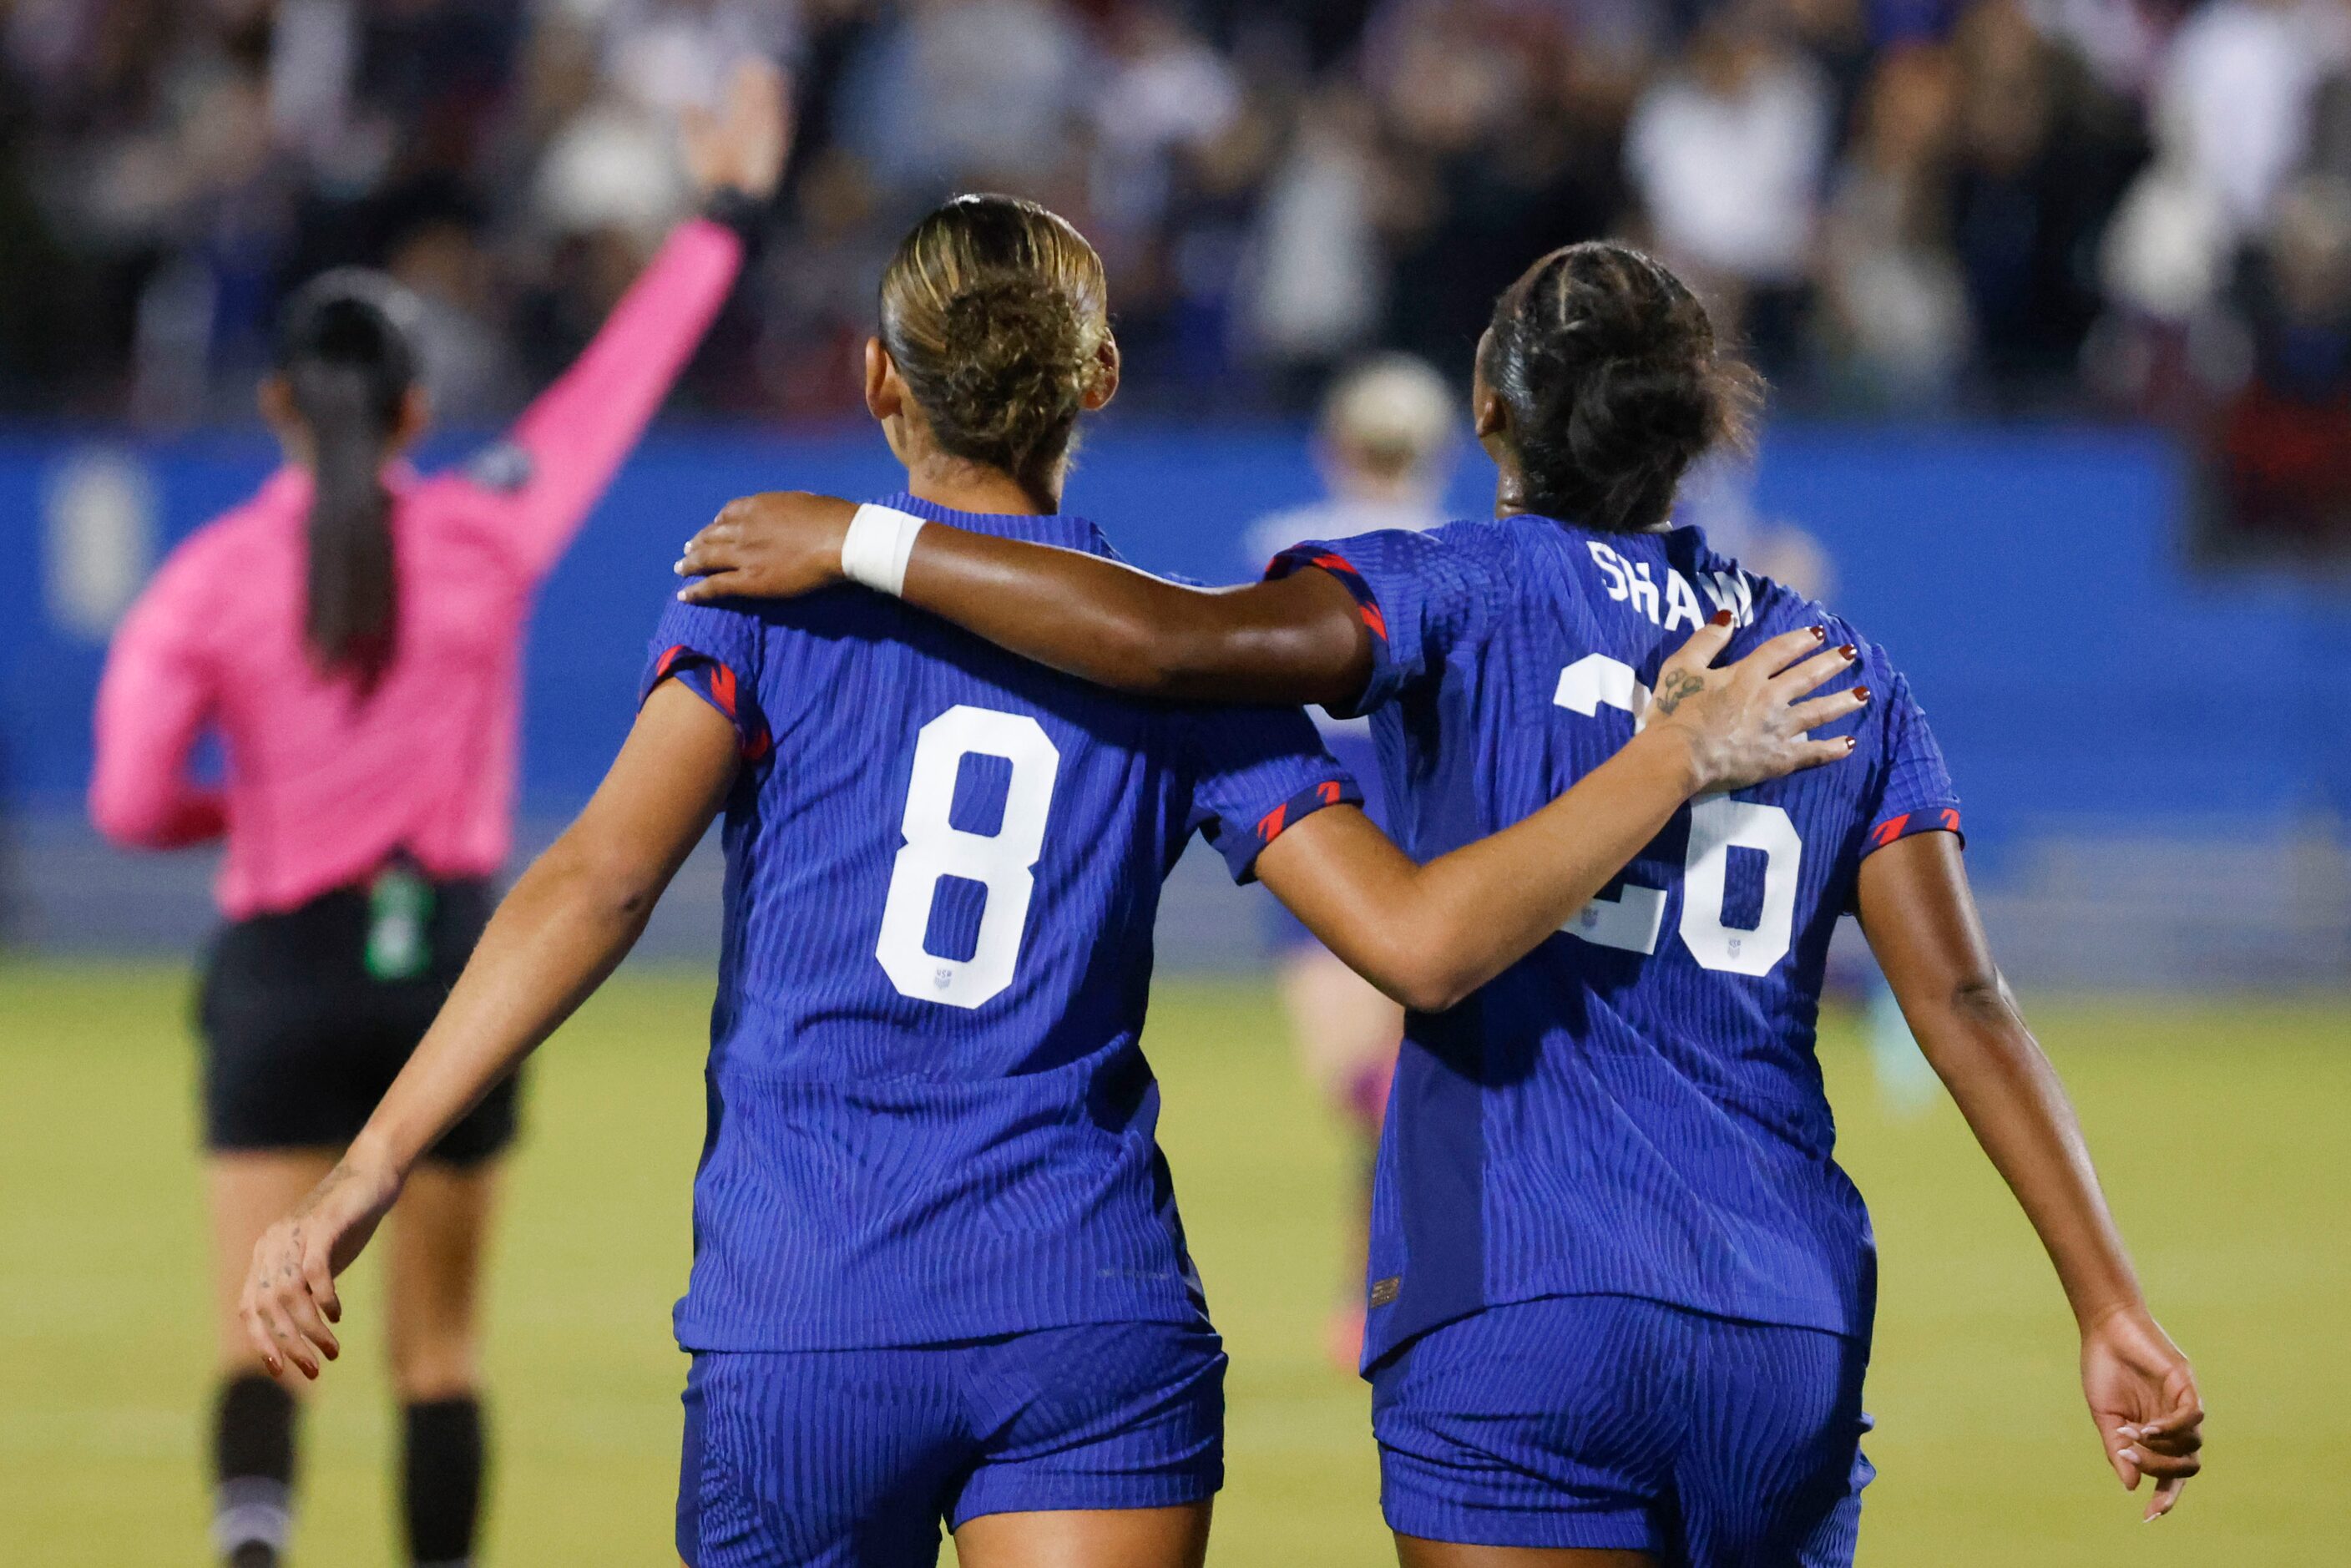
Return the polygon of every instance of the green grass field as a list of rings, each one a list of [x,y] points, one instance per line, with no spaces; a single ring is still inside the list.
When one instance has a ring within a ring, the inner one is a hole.
[[[2076,1093],[2159,1312],[2199,1362],[2211,1411],[2211,1467],[2172,1521],[2144,1531],[2101,1461],[2074,1389],[2071,1327],[2033,1239],[1948,1105],[1900,1121],[1881,1109],[1855,1040],[1838,1031],[1825,1049],[1849,1166],[1873,1202],[1883,1243],[1884,1301],[1869,1403],[1878,1420],[1863,1563],[1893,1565],[2336,1565],[2351,1559],[2340,1469],[2351,1440],[2351,1009],[2336,1003],[2161,1002],[2141,1005],[2050,1003],[2031,1009]],[[201,1564],[204,1507],[198,1435],[210,1375],[183,974],[157,967],[0,966],[0,1561],[47,1567]],[[490,1357],[499,1449],[489,1564],[666,1564],[682,1360],[669,1343],[666,1311],[684,1274],[687,1182],[700,1132],[699,1050],[709,982],[698,974],[630,971],[540,1056],[500,1251]],[[1229,1470],[1211,1562],[1243,1568],[1391,1562],[1377,1518],[1365,1390],[1321,1360],[1349,1179],[1343,1148],[1290,1069],[1262,989],[1168,984],[1148,1038],[1167,1092],[1165,1135],[1197,1251],[1231,1353]],[[355,1568],[390,1563],[389,1434],[368,1263],[350,1295],[352,1348],[309,1416],[298,1562]]]

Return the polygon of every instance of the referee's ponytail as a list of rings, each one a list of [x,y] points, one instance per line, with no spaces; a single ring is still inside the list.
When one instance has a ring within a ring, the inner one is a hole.
[[[320,668],[353,674],[363,690],[371,688],[392,659],[397,620],[397,591],[390,496],[381,477],[415,375],[415,353],[402,319],[413,313],[404,291],[381,274],[344,268],[312,280],[288,302],[279,332],[277,366],[290,409],[308,436],[315,489],[308,527],[306,640]]]

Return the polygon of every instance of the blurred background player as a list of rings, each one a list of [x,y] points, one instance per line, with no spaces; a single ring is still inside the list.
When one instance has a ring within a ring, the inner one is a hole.
[[[469,470],[421,477],[402,460],[430,414],[419,377],[416,299],[383,275],[346,270],[321,276],[288,301],[260,405],[284,448],[284,465],[252,499],[198,531],[172,553],[120,628],[100,691],[89,810],[119,843],[156,850],[226,840],[217,899],[227,922],[212,947],[200,1006],[221,1383],[214,1435],[215,1548],[235,1568],[268,1568],[285,1549],[295,1463],[295,1402],[260,1370],[235,1318],[236,1295],[261,1230],[325,1175],[417,1042],[482,931],[510,844],[522,640],[533,599],[725,303],[744,262],[743,229],[774,191],[786,151],[781,81],[769,67],[745,65],[720,116],[689,115],[684,153],[710,214],[678,227],[576,363]],[[409,1558],[420,1564],[460,1563],[471,1557],[486,1465],[478,1372],[480,1274],[501,1159],[516,1131],[516,1084],[507,1080],[437,1143],[404,1195],[390,1261],[387,1329],[402,1424],[402,1511]],[[206,736],[225,751],[225,785],[198,783],[191,759]]]
[[[862,591],[788,605],[734,600],[708,582],[682,592],[653,639],[638,721],[592,803],[507,898],[440,1019],[333,1173],[257,1248],[246,1294],[251,1342],[270,1367],[317,1375],[336,1348],[334,1284],[437,1137],[597,988],[634,942],[674,872],[723,807],[728,865],[726,944],[709,1051],[709,1136],[695,1180],[694,1268],[675,1333],[692,1354],[675,1542],[691,1568],[914,1568],[935,1563],[944,1518],[966,1568],[1198,1568],[1223,1469],[1223,1352],[1207,1317],[1156,1134],[1158,1088],[1140,1049],[1159,884],[1196,831],[1399,997],[1442,1008],[1545,937],[1692,793],[1845,758],[1850,747],[1801,733],[1852,715],[1855,698],[1797,701],[1844,661],[1813,657],[1813,638],[1781,639],[1729,671],[1708,670],[1729,618],[1691,635],[1673,667],[1713,691],[1530,820],[1423,868],[1406,861],[1352,808],[1352,787],[1297,710],[1138,703],[1040,669]],[[868,512],[869,569],[887,576],[927,519],[1107,557],[1100,532],[1059,507],[1077,423],[1114,395],[1120,363],[1100,256],[1067,222],[1031,203],[981,195],[954,200],[916,225],[884,271],[866,396],[910,486]]]
[[[1314,441],[1314,461],[1329,492],[1321,501],[1271,514],[1251,525],[1245,538],[1252,572],[1302,538],[1340,537],[1383,528],[1419,531],[1440,524],[1458,434],[1458,396],[1434,367],[1412,355],[1390,352],[1366,361],[1341,374],[1325,399]],[[1359,1143],[1367,1185],[1404,1022],[1403,1010],[1332,955],[1278,904],[1269,910],[1283,1008],[1299,1060],[1317,1090]],[[1385,831],[1384,789],[1366,719],[1333,719],[1320,707],[1310,710],[1325,745],[1360,783],[1366,814]],[[1343,1255],[1343,1303],[1332,1312],[1326,1334],[1332,1363],[1352,1372],[1360,1352],[1364,1316],[1360,1290],[1365,1238],[1364,1208],[1358,1207],[1346,1218],[1349,1242]]]
[[[1436,368],[1414,355],[1393,351],[1364,360],[1337,376],[1322,406],[1313,441],[1313,461],[1327,490],[1324,499],[1271,513],[1249,526],[1245,546],[1254,570],[1301,538],[1389,528],[1420,531],[1444,521],[1447,486],[1454,472],[1459,434],[1458,396]]]

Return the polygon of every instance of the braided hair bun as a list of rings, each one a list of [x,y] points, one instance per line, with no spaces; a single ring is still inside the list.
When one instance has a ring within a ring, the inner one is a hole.
[[[998,194],[959,197],[930,214],[904,239],[882,278],[882,339],[941,447],[956,456],[1003,470],[1037,494],[1049,493],[1071,445],[1078,418],[1107,371],[1102,350],[1110,342],[1103,270],[1098,255],[1068,222],[1034,203]]]
[[[1667,520],[1680,480],[1691,464],[1715,445],[1744,444],[1760,396],[1761,382],[1746,365],[1720,351],[1706,308],[1671,271],[1639,250],[1612,242],[1589,242],[1555,251],[1499,297],[1479,368],[1509,410],[1529,508],[1610,531],[1639,531]]]

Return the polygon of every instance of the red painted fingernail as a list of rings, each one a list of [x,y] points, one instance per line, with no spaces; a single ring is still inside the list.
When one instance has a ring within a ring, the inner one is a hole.
[[[1852,689],[1857,701],[1865,703],[1870,699],[1871,694],[1870,688],[1865,685],[1858,685]]]
[[[1817,642],[1824,640],[1825,634],[1825,630],[1823,626],[1817,625],[1810,629],[1812,634]]]
[[[1730,625],[1735,618],[1732,612],[1726,610],[1718,612],[1710,618],[1710,624],[1718,627]]]
[[[1850,753],[1857,747],[1857,741],[1855,737],[1848,736],[1844,737],[1846,749]]]
[[[1855,644],[1847,643],[1842,646],[1839,651],[1843,656],[1848,659],[1854,658],[1857,651]]]

